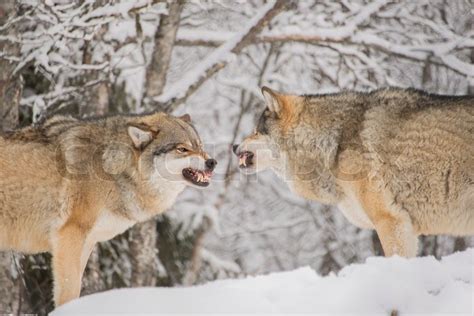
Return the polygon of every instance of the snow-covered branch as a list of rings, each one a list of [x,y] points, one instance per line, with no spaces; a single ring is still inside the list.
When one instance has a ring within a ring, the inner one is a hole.
[[[86,83],[81,86],[65,87],[59,90],[50,92],[45,94],[35,95],[25,98],[21,100],[20,104],[24,106],[31,106],[39,102],[46,104],[51,104],[56,103],[58,99],[65,97],[70,94],[74,93],[78,93],[92,87],[104,82],[104,80],[95,80]]]
[[[460,49],[474,49],[474,37],[453,40],[449,39],[445,42],[434,45],[420,44],[416,45],[398,44],[385,39],[369,31],[363,31],[348,35],[339,32],[341,29],[328,30],[313,33],[309,32],[301,33],[283,33],[274,32],[270,34],[264,34],[255,38],[252,44],[267,43],[288,43],[297,42],[315,45],[324,45],[334,43],[350,46],[350,45],[363,46],[373,48],[388,55],[394,55],[403,58],[419,61],[424,61],[430,57],[438,57],[439,63],[455,71],[460,74],[470,77],[474,76],[474,66],[469,62],[464,62],[452,53]],[[207,46],[214,47],[222,44],[221,35],[218,31],[214,36],[208,33],[206,37],[200,38],[191,32],[183,32],[178,34],[177,45],[190,46]]]
[[[170,111],[183,102],[209,78],[223,68],[233,58],[234,54],[240,53],[243,48],[252,42],[255,37],[271,19],[283,10],[288,3],[286,0],[278,0],[275,2],[270,2],[263,7],[247,24],[241,31],[233,36],[213,52],[204,60],[195,67],[181,79],[165,90],[163,94],[154,98],[155,101],[162,104],[167,104],[166,108]]]
[[[298,25],[288,25],[272,28],[253,38],[252,44],[269,43],[292,43],[297,42],[315,45],[325,45],[336,43],[347,46],[366,47],[374,49],[387,55],[391,55],[416,61],[424,61],[429,59],[467,77],[472,77],[474,73],[474,65],[456,55],[460,50],[474,49],[474,32],[465,31],[460,34],[456,33],[446,24],[433,22],[430,18],[415,15],[404,8],[398,8],[398,14],[389,13],[395,10],[387,0],[375,1],[364,7],[357,8],[357,12],[351,12],[338,19],[346,22],[341,26],[330,27],[314,25],[305,29]],[[209,31],[204,32],[191,29],[181,29],[177,37],[177,45],[188,46],[205,46],[214,47],[222,45],[228,37],[235,36],[235,34]],[[377,24],[371,25],[377,19],[371,19],[372,16],[385,19],[393,19],[407,22],[407,32],[384,29]],[[432,33],[423,34],[426,38],[421,42],[419,34],[409,32],[412,25],[431,28]],[[392,33],[409,39],[402,41],[386,35]]]

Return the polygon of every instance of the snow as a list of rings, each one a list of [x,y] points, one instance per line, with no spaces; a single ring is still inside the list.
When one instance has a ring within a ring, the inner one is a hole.
[[[117,313],[123,315],[170,313],[192,314],[197,313],[241,313],[265,314],[272,313],[293,314],[298,313],[378,315],[389,315],[394,309],[401,315],[424,313],[431,315],[440,314],[457,314],[472,315],[473,288],[474,248],[445,257],[439,261],[432,257],[408,259],[396,257],[388,258],[376,257],[370,258],[363,264],[353,264],[346,267],[337,274],[321,277],[308,267],[301,268],[293,271],[276,273],[243,279],[215,281],[201,286],[177,288],[145,288],[116,290],[84,297],[63,306],[52,312],[55,316],[76,314],[99,315]]]

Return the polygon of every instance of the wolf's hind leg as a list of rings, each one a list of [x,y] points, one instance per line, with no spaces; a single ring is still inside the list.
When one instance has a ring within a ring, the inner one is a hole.
[[[53,265],[54,287],[54,297],[55,305],[59,306],[75,298],[79,297],[84,264],[81,259],[84,257],[85,245],[85,240],[86,234],[80,226],[73,224],[67,224],[54,236],[53,245]]]
[[[404,257],[414,257],[417,255],[418,241],[417,236],[415,233],[410,219],[406,216],[395,217],[391,215],[383,215],[374,220],[374,225],[382,245],[386,257],[397,255]]]

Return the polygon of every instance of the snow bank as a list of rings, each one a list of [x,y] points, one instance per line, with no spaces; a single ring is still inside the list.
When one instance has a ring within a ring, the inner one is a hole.
[[[84,297],[63,306],[54,312],[55,316],[77,314],[99,315],[116,313],[124,315],[167,313],[180,313],[184,314],[199,313],[255,313],[259,314],[274,313],[292,314],[305,313],[332,314],[336,313],[372,315],[389,315],[391,311],[396,310],[402,315],[425,313],[430,315],[437,314],[473,314],[473,288],[474,248],[470,250],[448,256],[439,261],[432,257],[409,259],[397,258],[370,258],[363,264],[354,264],[347,267],[337,274],[321,277],[309,268],[302,268],[298,270],[236,280],[225,280],[212,282],[205,285],[185,288],[156,288],[122,289]]]

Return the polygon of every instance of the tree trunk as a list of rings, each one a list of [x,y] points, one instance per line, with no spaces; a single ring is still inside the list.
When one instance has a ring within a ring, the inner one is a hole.
[[[21,95],[21,79],[18,74],[13,75],[13,71],[15,67],[15,64],[6,59],[1,58],[0,63],[0,128],[4,131],[13,129],[17,126],[19,118],[19,103]],[[5,24],[9,17],[16,13],[14,1],[3,1],[0,5],[0,25]],[[19,56],[20,48],[18,44],[14,44],[7,41],[2,41],[0,44],[0,51],[9,56]],[[8,30],[6,35],[14,37],[16,30],[12,27]]]
[[[158,29],[155,35],[155,44],[151,60],[148,66],[146,74],[146,97],[150,97],[159,95],[162,93],[165,86],[167,73],[171,59],[173,49],[177,31],[179,26],[181,12],[184,5],[182,0],[171,1],[168,10],[168,15],[161,15]]]
[[[0,252],[0,313],[5,314],[18,314],[20,311],[20,288],[19,283],[20,281],[15,268],[13,254],[10,252],[4,251],[6,252]]]
[[[131,287],[155,286],[158,272],[157,252],[156,245],[157,236],[156,225],[156,220],[153,219],[146,222],[139,224],[132,229],[129,236],[129,243],[131,263],[132,264],[131,283]]]
[[[19,115],[19,103],[22,91],[21,80],[18,75],[13,75],[15,64],[6,59],[0,58],[0,132],[14,129],[18,125]],[[20,313],[20,286],[18,274],[15,270],[15,264],[12,252],[0,252],[0,313]],[[8,18],[16,14],[15,1],[3,1],[0,4],[0,25],[4,25]],[[18,45],[5,41],[0,43],[0,51],[9,56],[19,56],[20,49]],[[16,29],[10,28],[5,35],[14,36]]]
[[[202,241],[206,232],[210,229],[211,222],[208,218],[203,219],[203,223],[193,231],[188,232],[182,236],[179,235],[180,228],[173,224],[169,217],[162,216],[155,227],[159,234],[157,242],[158,254],[160,260],[167,273],[166,278],[159,280],[158,285],[161,286],[190,285],[196,280],[200,261],[200,250],[202,246]]]
[[[166,78],[177,31],[179,26],[181,12],[183,5],[183,1],[170,1],[167,15],[161,15],[159,26],[156,32],[155,37],[154,51],[146,72],[146,87],[145,96],[151,96],[161,94],[166,83]],[[156,219],[151,220],[137,225],[131,230],[129,243],[132,266],[131,286],[137,287],[146,286],[153,286],[157,283],[158,268],[156,243],[157,239],[156,223]]]

